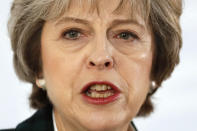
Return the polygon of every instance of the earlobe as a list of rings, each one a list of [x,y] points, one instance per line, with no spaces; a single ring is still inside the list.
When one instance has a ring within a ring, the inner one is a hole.
[[[38,87],[44,89],[42,90],[46,90],[46,82],[44,78],[40,79],[36,79],[36,84]]]

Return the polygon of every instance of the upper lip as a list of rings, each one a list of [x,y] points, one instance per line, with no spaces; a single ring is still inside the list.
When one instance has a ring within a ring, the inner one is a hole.
[[[120,92],[119,88],[114,84],[108,81],[93,81],[88,83],[84,86],[83,87],[81,91],[81,93],[84,93],[90,86],[98,84],[96,85],[108,85],[109,86],[114,90],[118,92]]]

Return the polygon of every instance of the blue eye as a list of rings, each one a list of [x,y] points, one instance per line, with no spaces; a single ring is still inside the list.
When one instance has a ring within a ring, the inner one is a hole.
[[[79,31],[71,29],[72,30],[69,30],[63,33],[63,37],[69,40],[75,40],[80,39],[78,38],[82,35],[81,34]]]
[[[135,34],[131,32],[121,32],[120,34],[116,35],[116,38],[120,39],[129,40],[139,39],[139,37]]]

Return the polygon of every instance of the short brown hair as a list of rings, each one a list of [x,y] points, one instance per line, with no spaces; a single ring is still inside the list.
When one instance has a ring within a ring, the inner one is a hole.
[[[15,70],[19,78],[24,81],[32,83],[33,86],[32,91],[30,98],[31,107],[38,109],[51,103],[48,98],[46,92],[39,88],[37,86],[35,82],[36,78],[39,77],[39,73],[42,72],[42,65],[40,47],[41,47],[40,42],[42,28],[46,20],[55,19],[61,16],[69,7],[71,0],[14,0],[11,9],[11,15],[8,24],[8,29],[11,39],[12,48],[14,53],[14,64]],[[131,4],[131,12],[136,11],[140,12],[145,21],[149,24],[153,32],[155,41],[155,53],[153,61],[151,76],[151,80],[155,82],[157,87],[160,87],[163,81],[170,77],[171,74],[175,67],[179,62],[179,55],[180,49],[182,45],[182,41],[180,23],[180,16],[182,12],[182,0],[138,0],[140,1],[132,0],[128,0]],[[153,110],[153,105],[151,101],[151,97],[156,90],[152,94],[148,94],[147,97],[138,114],[138,116],[144,116],[150,114]],[[115,11],[117,11],[123,7],[126,0],[120,0],[120,3]],[[97,0],[90,0],[92,7],[96,7]]]

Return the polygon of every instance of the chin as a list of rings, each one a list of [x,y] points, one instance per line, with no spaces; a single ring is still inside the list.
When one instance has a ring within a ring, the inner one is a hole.
[[[119,127],[120,128],[121,126],[126,124],[128,120],[129,123],[129,121],[123,114],[117,115],[117,112],[116,114],[110,113],[106,114],[98,113],[94,113],[91,115],[92,114],[87,114],[87,116],[83,118],[81,124],[87,129],[89,130],[87,131],[109,131]],[[85,118],[87,119],[84,119]]]
[[[85,124],[85,128],[89,130],[87,131],[109,131],[113,129],[114,129],[114,128],[119,126],[119,123],[118,122],[104,121],[90,121],[86,123],[83,124]]]

